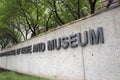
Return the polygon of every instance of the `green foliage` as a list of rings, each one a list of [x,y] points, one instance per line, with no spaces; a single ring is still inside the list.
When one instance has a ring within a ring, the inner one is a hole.
[[[2,28],[1,26],[0,31],[0,36],[1,40],[0,38],[0,43],[2,50],[4,47],[5,49],[7,45],[8,46],[9,43],[10,45],[19,43],[21,41],[21,37],[19,33],[15,30],[10,28],[4,27]]]
[[[24,75],[18,74],[14,72],[1,72],[0,75],[0,80],[49,80],[51,79],[41,78],[35,77]]]

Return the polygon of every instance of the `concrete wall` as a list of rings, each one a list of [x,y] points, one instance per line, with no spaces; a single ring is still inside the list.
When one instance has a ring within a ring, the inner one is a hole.
[[[12,50],[20,48],[28,45],[32,45],[41,42],[46,42],[49,40],[64,36],[67,36],[74,33],[81,32],[81,33],[87,30],[92,29],[96,30],[99,27],[103,27],[104,31],[104,36],[105,40],[104,44],[100,43],[100,44],[91,45],[89,41],[88,46],[74,48],[62,49],[58,51],[57,50],[51,51],[46,50],[45,52],[28,54],[23,54],[11,56],[4,57],[0,57],[0,67],[15,71],[22,73],[38,76],[47,77],[52,79],[63,80],[120,80],[120,7],[117,7],[117,8],[110,10],[100,14],[83,20],[79,20],[68,24],[64,26],[63,27],[36,37],[24,42],[7,49],[0,51],[1,53],[3,52]]]

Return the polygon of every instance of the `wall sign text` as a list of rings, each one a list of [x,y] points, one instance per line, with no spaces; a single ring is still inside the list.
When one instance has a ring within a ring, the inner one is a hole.
[[[37,52],[41,53],[39,52],[45,52],[47,50],[49,51],[60,50],[61,48],[66,49],[70,47],[73,48],[75,48],[79,46],[83,47],[87,45],[89,41],[91,45],[102,43],[104,43],[104,36],[103,29],[102,27],[98,27],[97,30],[98,31],[94,31],[93,29],[88,30],[90,31],[85,31],[82,33],[78,33],[72,34],[68,36],[58,37],[60,38],[49,40],[45,43],[46,42],[42,42],[35,44],[24,47],[14,50],[13,50],[6,52],[0,53],[0,57],[9,56],[24,54],[39,53]],[[82,36],[83,34],[83,38]]]

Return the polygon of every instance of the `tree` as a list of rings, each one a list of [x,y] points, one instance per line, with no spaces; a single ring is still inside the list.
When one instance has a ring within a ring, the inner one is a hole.
[[[6,22],[3,22],[8,24],[8,25],[12,25],[12,27],[15,27],[20,32],[24,39],[25,40],[27,39],[27,35],[30,29],[31,33],[32,31],[33,36],[35,36],[39,33],[36,31],[38,31],[40,26],[39,23],[39,18],[40,20],[39,16],[39,12],[38,7],[39,9],[38,2],[35,1],[37,0],[8,0],[10,1],[6,0],[4,1],[3,2],[1,8],[2,16],[1,20],[2,18],[2,22],[4,18],[4,21]],[[23,35],[23,34],[21,30],[20,26],[23,26],[22,30],[25,30],[26,34],[26,35]],[[13,14],[14,12],[14,16]],[[28,29],[29,27],[29,30]]]
[[[89,1],[90,8],[90,12],[92,15],[95,11],[95,7],[97,0],[87,0]]]
[[[1,49],[6,48],[10,43],[11,45],[19,43],[21,41],[21,37],[19,33],[14,29],[9,29],[6,27],[0,27],[0,41]]]
[[[82,17],[87,15],[88,13],[88,9],[89,7],[87,3],[87,0],[82,1],[78,0],[46,0],[47,5],[50,7],[50,12],[52,12],[51,20],[53,18],[58,25],[59,26],[60,24],[60,26],[64,24],[74,20],[79,19]]]

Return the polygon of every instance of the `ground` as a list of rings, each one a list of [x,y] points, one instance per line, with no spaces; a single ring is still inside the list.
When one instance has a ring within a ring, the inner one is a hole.
[[[51,79],[41,78],[35,77],[21,74],[14,72],[9,71],[1,69],[0,70],[0,80],[49,80]]]

